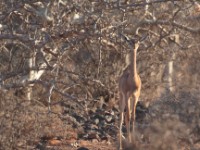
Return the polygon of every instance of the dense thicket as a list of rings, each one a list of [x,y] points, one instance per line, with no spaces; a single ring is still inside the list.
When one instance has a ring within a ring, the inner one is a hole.
[[[98,101],[102,101],[112,109],[118,101],[118,77],[125,66],[125,59],[133,45],[131,45],[121,37],[122,33],[130,41],[143,39],[138,50],[137,63],[138,70],[141,76],[142,84],[141,101],[153,103],[154,100],[162,100],[164,99],[177,101],[186,98],[198,100],[200,97],[199,93],[200,87],[200,30],[199,26],[200,18],[200,6],[196,0],[103,0],[99,1],[91,0],[56,0],[52,1],[46,0],[28,0],[24,1],[20,0],[1,0],[0,5],[0,92],[0,118],[1,122],[0,137],[0,144],[3,148],[20,146],[24,144],[29,145],[26,135],[29,131],[35,139],[42,134],[37,132],[41,130],[41,126],[45,117],[38,113],[56,112],[61,113],[69,103],[81,112],[86,113],[87,108],[98,107],[90,104]],[[61,106],[62,111],[56,109],[58,105]],[[19,144],[19,137],[23,140]],[[32,123],[34,127],[28,127]],[[182,108],[181,110],[188,106],[189,104]],[[23,128],[27,127],[27,131]]]

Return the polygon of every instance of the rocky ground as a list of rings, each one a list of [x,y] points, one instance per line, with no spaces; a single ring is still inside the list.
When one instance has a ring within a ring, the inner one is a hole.
[[[184,150],[189,149],[196,150],[200,149],[200,131],[199,116],[200,114],[198,109],[200,104],[199,100],[192,96],[187,94],[183,94],[181,99],[179,98],[171,97],[168,99],[162,99],[152,102],[148,108],[143,107],[140,102],[137,107],[136,130],[136,138],[135,143],[129,143],[124,139],[124,149],[132,149],[167,150],[175,150],[180,149]],[[39,143],[36,147],[41,150],[40,144],[48,150],[59,149],[88,150],[86,149],[97,150],[113,150],[117,149],[118,145],[117,139],[118,127],[118,120],[119,113],[117,107],[118,106],[108,109],[106,104],[104,104],[100,107],[89,107],[85,112],[76,109],[75,106],[71,106],[67,104],[62,104],[65,105],[62,116],[61,120],[67,124],[69,128],[66,132],[68,136],[60,136],[42,137]],[[126,131],[124,125],[123,130],[124,134]]]
[[[16,103],[16,107],[11,111],[7,111],[10,113],[0,114],[7,119],[1,120],[1,131],[2,135],[0,137],[2,149],[26,149],[49,150],[115,150],[118,146],[118,127],[119,113],[117,103],[115,103],[110,107],[111,103],[100,102],[100,100],[95,101],[81,102],[78,103],[69,101],[53,104],[50,111],[43,105],[36,102],[29,104],[25,102]],[[144,149],[153,150],[196,150],[200,149],[200,123],[199,119],[200,113],[199,109],[200,103],[198,97],[194,97],[188,93],[184,93],[178,97],[169,97],[152,101],[147,109],[140,103],[138,103],[136,115],[136,134],[134,143],[128,143],[125,139],[123,142],[124,149],[129,150],[146,150]],[[123,128],[124,135],[126,135],[125,124]],[[14,141],[10,144],[10,140]]]

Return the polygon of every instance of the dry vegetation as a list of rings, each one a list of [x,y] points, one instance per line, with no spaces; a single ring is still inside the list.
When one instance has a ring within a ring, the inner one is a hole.
[[[146,37],[142,42],[138,51],[138,70],[142,80],[141,101],[137,107],[136,119],[137,133],[135,143],[128,143],[124,140],[124,149],[151,150],[200,150],[200,92],[200,27],[200,6],[197,0],[108,0],[101,1],[89,0],[56,0],[52,1],[46,0],[13,0],[15,1],[1,0],[0,5],[0,112],[0,149],[5,150],[13,149],[64,150],[77,150],[92,149],[113,150],[118,148],[118,123],[119,119],[118,100],[118,77],[126,65],[125,59],[130,50],[130,44],[121,38],[121,34],[125,35],[129,41],[136,40]]]

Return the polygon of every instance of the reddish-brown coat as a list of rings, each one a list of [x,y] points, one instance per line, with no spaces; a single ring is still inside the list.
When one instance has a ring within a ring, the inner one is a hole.
[[[119,94],[120,98],[119,102],[120,114],[120,118],[119,137],[120,147],[118,148],[122,149],[122,139],[121,141],[122,135],[122,127],[124,115],[125,108],[126,110],[125,119],[129,142],[131,142],[130,126],[130,122],[132,118],[133,124],[133,133],[134,131],[134,126],[135,116],[136,106],[140,95],[141,85],[141,81],[140,77],[137,72],[136,67],[136,53],[139,46],[139,43],[136,43],[130,58],[131,58],[129,66],[125,69],[124,70],[119,80]]]

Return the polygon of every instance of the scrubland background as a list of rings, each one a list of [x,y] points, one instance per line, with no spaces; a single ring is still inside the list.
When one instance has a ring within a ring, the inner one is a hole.
[[[137,109],[137,119],[136,123],[137,137],[135,143],[128,144],[124,142],[124,149],[175,150],[196,150],[200,149],[200,70],[200,6],[198,0],[99,0],[53,0],[0,0],[0,149],[38,149],[43,150],[48,149],[77,149],[83,147],[90,149],[117,149],[118,119],[119,114],[118,107],[118,79],[123,69],[126,65],[125,60],[130,51],[131,47],[120,35],[125,35],[129,41],[144,39],[141,43],[137,55],[137,66],[142,82],[142,89],[139,103]]]

